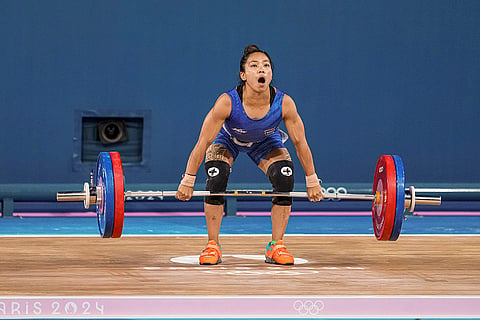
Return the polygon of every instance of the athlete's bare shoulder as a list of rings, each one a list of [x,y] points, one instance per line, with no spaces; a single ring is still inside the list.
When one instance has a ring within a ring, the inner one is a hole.
[[[232,105],[231,100],[228,94],[226,93],[222,93],[217,99],[215,103],[210,112],[211,115],[215,118],[224,120],[228,118],[231,112],[231,107]]]

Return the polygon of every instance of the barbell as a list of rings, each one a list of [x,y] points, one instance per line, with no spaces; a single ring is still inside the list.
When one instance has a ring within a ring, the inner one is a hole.
[[[324,198],[337,199],[362,200],[372,201],[372,217],[375,236],[379,240],[389,240],[394,241],[398,239],[401,230],[405,210],[413,212],[416,205],[441,205],[441,197],[417,196],[415,186],[405,187],[405,173],[403,163],[399,155],[383,155],[378,158],[375,171],[372,194],[324,193]],[[57,192],[57,201],[83,202],[86,210],[92,205],[96,205],[97,221],[100,235],[105,238],[117,238],[122,235],[124,220],[124,207],[126,198],[151,197],[172,197],[176,196],[176,191],[125,191],[123,169],[121,158],[119,152],[101,152],[98,156],[95,174],[91,176],[90,183],[85,181],[83,191]],[[220,193],[212,193],[208,191],[193,191],[193,197],[207,196],[264,197],[281,196],[307,198],[307,192],[277,192],[261,190],[228,190]]]

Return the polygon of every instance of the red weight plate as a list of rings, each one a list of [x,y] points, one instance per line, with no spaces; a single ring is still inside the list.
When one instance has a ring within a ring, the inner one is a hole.
[[[377,240],[389,240],[393,230],[395,221],[397,185],[396,176],[395,162],[392,156],[388,155],[382,155],[377,162],[374,178],[373,191],[374,196],[378,191],[380,194],[380,202],[378,203],[374,200],[372,207],[372,214],[374,231]]]
[[[120,154],[117,152],[110,152],[114,177],[115,206],[115,212],[114,225],[112,234],[112,238],[117,238],[121,237],[123,229],[124,219],[124,203],[125,199],[124,186],[124,182],[123,169]]]

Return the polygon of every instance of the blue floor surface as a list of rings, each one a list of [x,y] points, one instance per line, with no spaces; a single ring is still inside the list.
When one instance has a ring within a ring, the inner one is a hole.
[[[98,235],[97,219],[93,217],[25,217],[23,218],[6,218],[0,219],[0,235]],[[291,216],[286,234],[364,234],[373,235],[372,218],[367,216],[343,216],[339,217],[323,216]],[[153,235],[206,234],[205,217],[198,216],[196,217],[126,217],[124,225],[124,235]],[[410,217],[403,223],[402,234],[480,234],[480,216],[429,216],[427,217]],[[266,216],[257,216],[253,217],[224,217],[221,232],[223,234],[270,234],[271,230],[270,217]]]

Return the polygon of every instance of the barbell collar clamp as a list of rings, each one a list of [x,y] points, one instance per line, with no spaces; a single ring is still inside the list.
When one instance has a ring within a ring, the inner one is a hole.
[[[90,186],[86,181],[84,184],[84,191],[85,197],[83,203],[84,201],[84,208],[87,209],[90,207],[91,201]],[[96,199],[94,199],[93,203],[96,203]]]
[[[409,190],[410,192],[410,197],[411,199],[409,207],[408,206],[409,212],[413,213],[415,209],[417,199],[416,195],[416,191],[414,186],[410,186]]]

